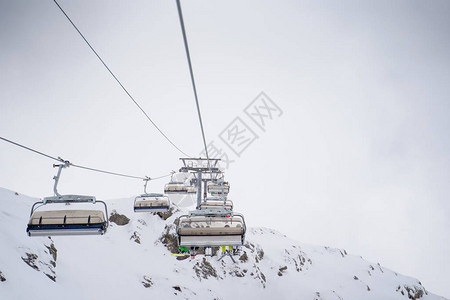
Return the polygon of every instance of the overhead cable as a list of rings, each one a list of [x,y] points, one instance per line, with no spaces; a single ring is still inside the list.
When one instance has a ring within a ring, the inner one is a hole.
[[[197,110],[200,124],[205,152],[207,158],[208,166],[210,165],[209,160],[209,156],[206,141],[203,125],[201,115],[199,103],[197,93],[192,65],[190,55],[187,39],[184,23],[183,18],[180,0],[177,0],[177,5],[179,18],[185,47],[186,54],[188,62],[191,80],[194,94],[196,103]]]
[[[43,156],[65,164],[68,166],[72,166],[74,167],[92,171],[118,176],[136,179],[147,180],[155,180],[170,176],[171,176],[172,173],[165,175],[157,177],[150,177],[146,176],[144,177],[124,174],[122,173],[113,172],[79,165],[72,163],[69,161],[65,160],[60,157],[57,158],[53,156],[44,153],[31,148],[10,140],[3,137],[0,137],[0,139],[17,146],[33,152]]]
[[[54,2],[76,30],[92,51],[111,75],[124,91],[133,102],[145,116],[151,123],[169,143],[181,153],[186,156],[190,157],[173,143],[163,132],[149,116],[144,110],[137,102],[128,91],[107,65],[104,61],[95,50],[88,41],[78,28],[59,4],[56,0]]]
[[[51,159],[61,162],[61,160],[60,158],[56,158],[54,157],[41,152],[28,147],[12,141],[2,137],[0,137],[0,139],[10,143],[17,146],[21,147],[25,149],[36,153]]]

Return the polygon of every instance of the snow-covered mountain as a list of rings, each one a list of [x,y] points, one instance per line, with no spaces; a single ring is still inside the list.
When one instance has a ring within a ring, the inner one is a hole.
[[[133,213],[133,198],[107,201],[110,212],[111,225],[105,236],[41,237],[28,237],[25,231],[31,205],[38,200],[4,189],[0,189],[0,299],[200,299],[445,299],[428,292],[417,279],[402,275],[340,249],[308,245],[295,241],[272,229],[248,227],[245,246],[234,264],[228,256],[219,262],[218,256],[208,257],[199,254],[193,259],[172,256],[170,250],[176,248],[175,229],[174,222],[179,215],[186,212],[177,207],[165,215],[155,215],[147,213]]]

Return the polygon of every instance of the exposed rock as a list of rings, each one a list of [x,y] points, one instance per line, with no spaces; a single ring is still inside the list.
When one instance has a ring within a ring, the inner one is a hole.
[[[216,277],[217,279],[217,273],[213,266],[205,259],[207,258],[202,258],[204,259],[200,262],[197,262],[194,266],[193,268],[198,278],[200,279],[202,278],[207,279],[210,277]]]
[[[170,207],[168,211],[164,212],[160,212],[156,213],[161,219],[166,220],[171,217],[174,213],[175,212],[173,207]]]
[[[180,292],[182,291],[180,286],[173,286],[174,289]]]
[[[133,234],[130,238],[130,240],[134,240],[136,243],[141,244],[140,240],[140,236],[139,235],[135,230]]]
[[[426,290],[422,287],[413,286],[411,287],[407,285],[406,285],[403,287],[406,291],[406,293],[408,297],[408,299],[414,300],[422,298],[423,296],[427,294]],[[404,295],[403,291],[402,289],[402,294]],[[397,290],[398,292],[398,289]]]
[[[171,253],[178,253],[178,243],[176,234],[170,232],[173,228],[174,230],[174,225],[166,225],[164,231],[159,240],[164,244]]]
[[[45,275],[53,281],[55,282],[56,280],[56,274],[52,266],[54,264],[50,265],[44,262],[40,261],[38,262],[46,268],[43,269],[49,269],[47,270],[51,272],[51,274],[47,273],[43,270],[42,271]],[[52,261],[50,261],[51,264],[52,262],[56,265],[57,264]]]
[[[278,276],[283,276],[284,271],[287,270],[288,267],[286,266],[282,267],[280,267],[278,272]]]
[[[38,261],[39,256],[33,253],[25,252],[26,257],[22,256],[22,260],[28,265],[37,271],[40,271],[50,279],[53,281],[56,281],[56,274],[54,270],[56,263],[52,258],[56,258],[56,252],[50,249],[56,249],[52,243],[50,246],[43,245],[51,252],[44,251],[40,252],[41,257]],[[47,263],[45,259],[49,259]]]
[[[174,286],[171,287],[175,290],[173,294],[178,295],[178,293],[182,293],[184,299],[197,299],[197,293],[196,293],[185,286],[182,287],[178,285]],[[211,299],[215,299],[220,300],[220,298],[215,298],[215,297]],[[208,291],[212,292],[212,291],[208,289]]]
[[[340,300],[344,300],[344,298],[340,296],[340,295],[336,293],[337,292],[333,290],[333,294]]]
[[[253,250],[255,247],[252,243],[248,242],[247,241],[244,245],[244,247],[249,248],[247,249]]]
[[[48,278],[55,282],[56,282],[56,276],[51,275],[46,273],[44,273]]]
[[[49,251],[49,252],[52,256],[55,263],[57,259],[57,251],[56,246],[55,248],[53,241],[50,245],[50,246],[45,245],[45,246]],[[56,267],[56,264],[55,265]]]
[[[147,224],[144,220],[140,219],[138,219],[138,222],[144,226],[147,226]]]
[[[244,277],[245,275],[245,273],[244,273],[238,269],[236,269],[231,271],[230,270],[229,274],[236,277]]]
[[[288,255],[285,255],[285,261],[288,262],[292,261],[294,263],[296,271],[298,272],[306,270],[308,270],[310,266],[312,263],[311,259],[307,258],[305,253],[304,252],[300,250],[300,248],[293,247],[292,251],[292,255],[288,253],[290,252],[286,250],[285,251]],[[299,254],[295,254],[296,251]]]
[[[116,210],[113,210],[111,213],[109,220],[109,221],[114,223],[120,226],[123,226],[129,223],[130,219],[124,215],[120,214],[118,214]]]
[[[24,253],[28,256],[25,258],[26,257],[21,257],[24,262],[31,267],[36,270],[39,271],[39,269],[35,262],[38,257],[38,255],[31,253]]]
[[[248,257],[246,252],[244,250],[244,252],[239,258],[240,261],[242,262],[246,262],[248,261]]]
[[[384,273],[384,272],[380,264],[381,263],[377,263],[378,266],[381,272]]]
[[[264,274],[260,269],[258,266],[254,265],[256,276],[255,274],[255,278],[259,279],[261,284],[262,284],[263,288],[265,288],[266,278]],[[250,275],[253,275],[253,271],[252,274]]]
[[[262,260],[264,256],[264,252],[262,248],[257,248],[257,256],[259,260]]]
[[[0,272],[0,282],[2,282],[6,281],[6,279],[1,271]]]
[[[262,260],[264,256],[264,252],[262,248],[258,245],[255,246],[254,244],[246,242],[244,246],[245,247],[249,249],[251,253],[254,253],[256,250],[255,261],[258,263]]]
[[[145,275],[144,274],[143,279],[141,282],[145,288],[150,288],[153,284],[153,283],[150,277],[149,277]]]
[[[264,274],[265,273],[260,272],[261,279],[265,282],[266,282],[266,278]]]

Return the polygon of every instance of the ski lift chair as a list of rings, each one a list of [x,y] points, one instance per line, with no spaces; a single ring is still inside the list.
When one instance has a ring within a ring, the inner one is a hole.
[[[233,210],[233,202],[223,197],[208,197],[203,201],[202,201],[199,207],[200,210],[213,209],[211,210],[218,209],[225,209],[231,211]]]
[[[55,177],[54,190],[55,196],[48,197],[44,197],[42,201],[34,203],[31,210],[29,222],[26,231],[29,236],[43,236],[66,235],[103,235],[106,231],[109,225],[108,215],[106,203],[98,200],[93,196],[71,195],[60,195],[57,190],[57,186],[60,176],[62,168],[70,166],[70,163],[66,161],[61,165],[54,165],[54,167],[59,167],[57,175]],[[55,209],[37,210],[42,207],[50,208],[48,204],[78,204],[80,203],[90,203],[94,204],[99,203],[103,204],[105,210],[71,209]]]
[[[208,193],[214,196],[217,195],[228,195],[230,188],[230,186],[228,182],[224,182],[222,181],[217,183],[215,182],[209,182],[207,187],[208,189]]]
[[[134,203],[134,212],[165,212],[169,210],[171,203],[168,196],[161,194],[147,193],[146,189],[149,178],[147,178],[144,187],[144,194],[136,197]]]
[[[246,227],[243,215],[239,214],[233,214],[229,216],[194,216],[184,215],[179,218],[177,227],[178,243],[180,247],[217,247],[225,245],[238,247],[243,245],[245,237]]]
[[[169,194],[187,194],[188,192],[188,187],[183,183],[185,182],[170,182],[164,186],[164,193]]]

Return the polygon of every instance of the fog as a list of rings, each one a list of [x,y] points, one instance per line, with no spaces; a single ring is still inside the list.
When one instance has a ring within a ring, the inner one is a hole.
[[[449,297],[450,253],[449,189],[450,171],[449,133],[450,97],[450,3],[446,1],[421,2],[417,1],[343,1],[183,1],[182,5],[207,141],[213,144],[232,161],[225,172],[236,210],[244,214],[248,226],[271,227],[302,242],[341,248],[399,272],[419,279],[428,291]],[[180,168],[182,154],[166,141],[125,94],[52,1],[12,1],[0,0],[0,136],[80,165],[133,175],[156,177]],[[177,146],[191,156],[200,156],[203,147],[175,1],[61,1],[61,5],[100,55],[150,117]],[[51,196],[53,192],[53,161],[0,140],[0,186],[35,197]],[[71,167],[62,171],[59,192],[92,195],[105,200],[133,196],[143,192],[143,181],[97,173]],[[251,142],[234,148],[226,137],[235,122],[252,131]],[[263,97],[275,110],[261,108],[262,118],[248,113]],[[150,191],[161,192],[167,178],[149,183]]]

